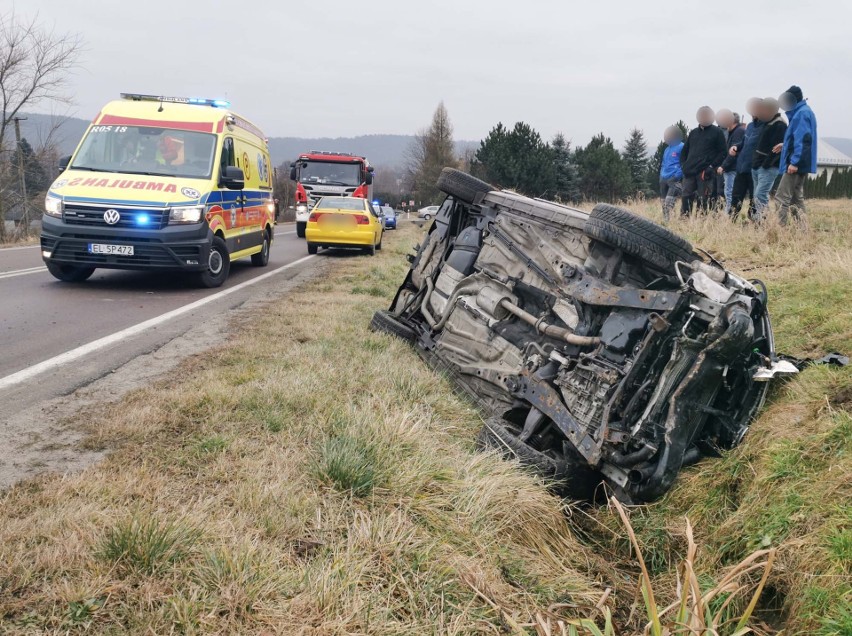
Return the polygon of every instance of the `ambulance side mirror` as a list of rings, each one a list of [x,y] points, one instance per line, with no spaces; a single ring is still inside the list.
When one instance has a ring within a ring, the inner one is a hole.
[[[223,174],[220,180],[221,186],[231,190],[242,190],[245,186],[245,179],[243,169],[233,166],[226,166]]]
[[[69,165],[72,158],[72,156],[71,155],[60,158],[58,164],[59,169],[64,171],[68,166]]]

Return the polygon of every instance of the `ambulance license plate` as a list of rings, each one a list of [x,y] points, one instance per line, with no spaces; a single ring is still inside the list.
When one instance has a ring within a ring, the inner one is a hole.
[[[88,244],[88,252],[91,254],[109,255],[130,256],[134,256],[134,246],[130,245],[120,245],[98,244]]]

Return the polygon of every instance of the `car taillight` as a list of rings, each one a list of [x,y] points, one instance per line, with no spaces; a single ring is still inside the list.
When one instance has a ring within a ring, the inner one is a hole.
[[[309,222],[317,222],[322,215],[322,213],[314,212],[312,212],[309,217]]]
[[[357,224],[360,225],[369,225],[370,222],[368,216],[364,215],[355,215]]]

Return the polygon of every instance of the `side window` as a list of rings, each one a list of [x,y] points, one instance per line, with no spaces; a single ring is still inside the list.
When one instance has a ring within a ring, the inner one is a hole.
[[[379,215],[376,210],[371,203],[367,203],[367,206],[370,212],[374,217],[378,218],[380,216]]]
[[[220,173],[224,173],[225,168],[229,166],[237,166],[233,139],[229,137],[224,139],[220,165]]]

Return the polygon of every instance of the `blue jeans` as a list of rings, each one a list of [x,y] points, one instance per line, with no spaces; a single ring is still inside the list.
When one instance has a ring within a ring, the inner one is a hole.
[[[734,182],[736,175],[736,171],[723,172],[724,184],[725,210],[725,214],[730,214],[733,192]]]
[[[754,196],[756,203],[756,214],[760,219],[764,216],[769,204],[769,194],[778,173],[778,168],[759,168],[752,170],[752,174],[754,186]]]

